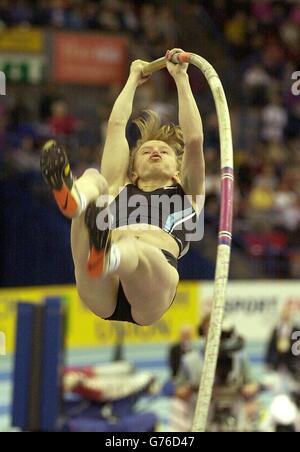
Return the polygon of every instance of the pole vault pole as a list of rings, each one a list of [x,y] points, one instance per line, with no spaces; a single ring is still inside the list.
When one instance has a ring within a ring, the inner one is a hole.
[[[226,297],[226,290],[229,270],[231,246],[233,207],[233,187],[234,183],[232,133],[228,105],[222,84],[218,75],[210,63],[203,58],[195,54],[184,52],[179,52],[171,59],[175,63],[189,63],[195,65],[204,75],[207,80],[213,94],[218,117],[220,141],[221,145],[220,153],[221,161],[221,201],[217,256],[214,287],[213,303],[209,330],[205,353],[205,358],[192,429],[193,432],[205,432],[206,428],[214,381],[219,350]],[[163,57],[148,64],[143,71],[143,75],[147,76],[166,67],[167,59]]]

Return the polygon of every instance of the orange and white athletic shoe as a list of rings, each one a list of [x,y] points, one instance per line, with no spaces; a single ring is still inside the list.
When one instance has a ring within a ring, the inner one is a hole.
[[[87,269],[90,276],[100,278],[104,276],[108,272],[111,258],[110,254],[112,246],[111,235],[112,216],[110,213],[107,205],[103,207],[98,207],[94,201],[93,203],[89,204],[85,213],[85,222],[89,235],[90,252],[87,263]]]
[[[74,218],[82,211],[81,198],[75,186],[67,155],[63,147],[54,140],[48,140],[42,149],[40,163],[42,175],[45,181],[51,189],[57,204],[61,212],[68,218]]]

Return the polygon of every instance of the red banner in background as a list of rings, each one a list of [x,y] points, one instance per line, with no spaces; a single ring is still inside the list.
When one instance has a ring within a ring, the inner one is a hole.
[[[61,33],[54,34],[53,80],[57,82],[64,83],[92,84],[105,85],[116,83],[123,84],[128,62],[127,43],[126,38],[120,37],[109,36],[94,34],[67,33]]]

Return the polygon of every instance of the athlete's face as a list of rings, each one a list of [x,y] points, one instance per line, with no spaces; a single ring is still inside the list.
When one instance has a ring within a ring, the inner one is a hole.
[[[160,177],[161,178],[174,178],[174,180],[178,180],[179,174],[176,153],[169,145],[162,141],[157,140],[153,140],[145,143],[139,148],[135,156],[134,165],[134,175],[143,180]]]

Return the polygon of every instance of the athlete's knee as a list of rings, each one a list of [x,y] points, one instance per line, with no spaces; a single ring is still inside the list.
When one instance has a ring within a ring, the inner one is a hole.
[[[108,184],[104,176],[97,170],[93,168],[89,168],[84,172],[84,176],[87,176],[93,179],[94,183],[96,184],[98,188],[100,193],[108,194]]]

